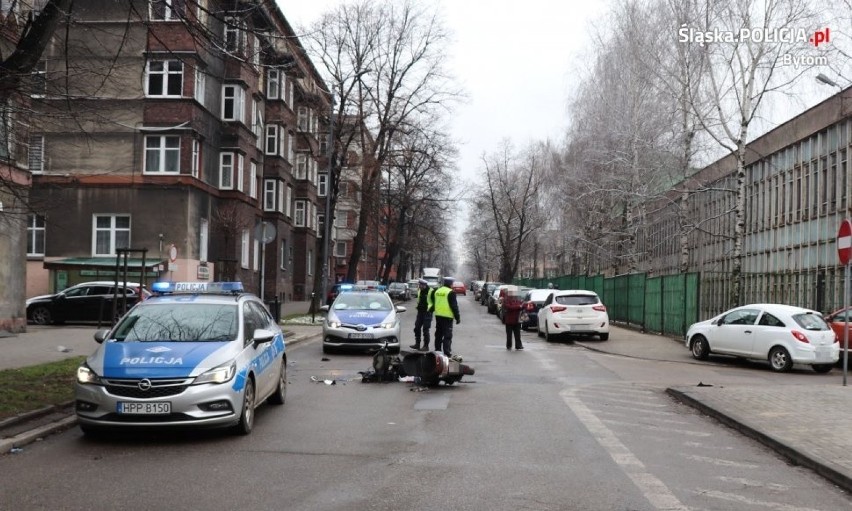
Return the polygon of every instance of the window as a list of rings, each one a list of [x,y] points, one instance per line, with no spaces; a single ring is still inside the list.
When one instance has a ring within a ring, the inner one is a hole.
[[[253,161],[250,162],[249,183],[249,196],[252,198],[257,198],[257,163]]]
[[[245,228],[242,232],[241,241],[241,267],[245,269],[249,268],[250,247],[250,243],[249,230]]]
[[[275,202],[276,186],[276,181],[271,179],[265,179],[264,182],[264,205],[263,207],[265,211],[274,211],[276,206]]]
[[[156,21],[175,21],[184,18],[186,14],[186,0],[151,0],[150,5],[150,19]]]
[[[260,240],[256,238],[253,241],[253,263],[252,267],[255,271],[259,269],[260,249]]]
[[[263,120],[263,105],[259,104],[256,100],[252,99],[252,124],[251,129],[256,138],[256,147],[260,150],[263,146],[264,127]]]
[[[329,133],[324,133],[319,135],[319,151],[321,155],[327,155],[329,147],[328,141],[329,141]]]
[[[322,238],[324,236],[325,222],[325,216],[324,214],[320,214],[316,216],[317,220],[317,233],[318,237]]]
[[[42,98],[46,96],[47,88],[46,65],[46,61],[39,61],[31,73],[31,84],[30,95],[34,98]]]
[[[243,115],[245,103],[244,102],[244,91],[240,86],[234,85],[224,85],[222,96],[222,119],[228,121],[238,121],[243,122],[244,118]]]
[[[191,172],[192,176],[197,178],[199,176],[199,172],[201,165],[201,146],[199,141],[194,139],[192,142],[192,151]]]
[[[45,256],[45,219],[42,215],[31,214],[28,216],[27,239],[27,256]]]
[[[235,53],[241,53],[244,48],[244,25],[240,19],[235,17],[225,17],[224,36],[225,51]]]
[[[278,211],[281,213],[285,213],[284,209],[285,205],[284,200],[284,190],[283,183],[281,183],[278,187]]]
[[[334,222],[334,226],[337,228],[346,228],[348,223],[348,212],[342,212],[336,216]]]
[[[307,262],[306,260],[307,275],[313,275],[313,250],[309,249],[307,253]]]
[[[261,42],[259,38],[255,35],[252,40],[253,44],[251,58],[251,62],[253,66],[258,67],[260,63],[261,46]]]
[[[267,94],[266,92],[267,99],[273,100],[279,98],[280,82],[280,71],[277,69],[269,69],[267,72]]]
[[[236,189],[240,191],[244,191],[244,156],[241,154],[237,154],[236,177]]]
[[[206,91],[206,74],[200,67],[196,66],[195,71],[195,84],[194,97],[200,104],[205,105]]]
[[[323,197],[328,196],[328,173],[320,173],[318,176],[318,196]]]
[[[291,83],[288,89],[288,98],[287,103],[290,107],[292,109],[294,102],[294,85]]]
[[[298,227],[305,227],[305,212],[306,206],[305,201],[297,200],[295,202],[294,225]]]
[[[208,251],[209,229],[209,223],[207,219],[201,219],[199,231],[199,257],[200,261],[205,262],[208,260]]]
[[[347,246],[345,241],[339,241],[335,243],[334,252],[334,257],[346,257],[346,250]]]
[[[182,92],[183,66],[182,62],[175,60],[165,60],[163,61],[149,61],[147,67],[146,96],[151,97],[178,97],[182,96]]]
[[[288,133],[287,148],[287,160],[291,165],[295,162],[294,155],[294,144],[292,138],[292,134]]]
[[[176,136],[145,136],[145,173],[179,173],[180,169],[180,137]]]
[[[293,191],[292,187],[288,185],[287,187],[287,191],[285,207],[285,211],[287,218],[291,217],[292,213],[291,214],[292,208],[292,195]]]
[[[308,121],[309,123],[308,114],[308,107],[304,106],[300,106],[298,110],[297,129],[300,131],[308,131]]]
[[[296,159],[295,178],[302,180],[306,179],[307,169],[307,155],[304,153],[298,153]]]
[[[281,243],[280,252],[279,259],[280,259],[279,263],[281,270],[286,270],[287,266],[287,251],[286,240],[282,238]]]
[[[219,189],[233,189],[234,185],[233,183],[234,173],[234,153],[220,153],[220,172]]]
[[[31,135],[29,141],[28,165],[30,171],[34,173],[39,173],[44,171],[44,135]]]
[[[277,155],[278,153],[279,131],[278,126],[274,124],[266,125],[266,137],[265,154],[270,155]]]
[[[130,215],[95,215],[93,219],[93,241],[92,252],[94,256],[115,256],[117,248],[129,248],[130,244]]]

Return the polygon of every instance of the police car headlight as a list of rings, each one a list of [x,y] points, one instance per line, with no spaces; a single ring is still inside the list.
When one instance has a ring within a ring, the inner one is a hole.
[[[78,367],[76,374],[76,378],[78,383],[83,384],[101,384],[101,380],[99,376],[90,368],[84,363]]]
[[[385,329],[389,329],[393,328],[396,322],[394,321],[390,321],[392,322],[385,322],[380,324],[379,327],[380,328]]]
[[[331,328],[340,328],[342,324],[340,321],[335,318],[329,318],[327,322],[328,326]]]
[[[233,378],[236,372],[236,362],[232,362],[231,364],[215,368],[200,375],[196,378],[193,384],[214,383],[218,384],[227,382]]]

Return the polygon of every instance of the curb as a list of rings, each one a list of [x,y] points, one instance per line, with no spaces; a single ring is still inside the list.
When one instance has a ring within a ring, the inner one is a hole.
[[[793,463],[809,469],[848,492],[852,492],[852,478],[829,466],[781,442],[770,435],[761,432],[736,419],[717,410],[703,403],[699,400],[683,392],[673,388],[667,388],[665,392],[680,402],[716,419],[726,425],[772,449]]]
[[[19,448],[52,434],[60,432],[75,426],[77,422],[76,417],[73,412],[48,424],[42,425],[14,436],[0,439],[0,456],[11,453],[13,449]],[[37,419],[63,408],[66,404],[53,405],[19,415],[0,421],[0,427],[6,427]],[[290,332],[290,336],[285,338],[287,346],[297,345],[314,338],[321,337],[322,333],[320,332],[297,336]],[[289,333],[285,331],[285,335]]]

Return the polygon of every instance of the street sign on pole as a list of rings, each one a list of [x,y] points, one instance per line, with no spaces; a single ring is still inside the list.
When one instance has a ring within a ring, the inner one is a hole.
[[[852,222],[845,218],[841,223],[837,237],[837,249],[840,262],[843,265],[847,265],[849,262],[852,255]]]
[[[850,287],[850,256],[852,256],[852,224],[848,219],[844,219],[842,222],[838,231],[837,242],[837,247],[840,263],[845,266],[844,289],[844,316],[846,319],[844,327],[843,352],[843,372],[842,385],[847,386],[848,360],[849,338],[849,329],[848,312]]]

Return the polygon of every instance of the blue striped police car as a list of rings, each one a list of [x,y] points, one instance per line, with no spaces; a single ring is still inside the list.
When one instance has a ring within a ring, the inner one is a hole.
[[[151,287],[154,296],[136,305],[110,330],[96,331],[95,340],[101,345],[78,369],[75,388],[75,404],[78,423],[85,434],[93,434],[108,428],[139,427],[232,427],[237,433],[248,434],[254,428],[254,408],[265,400],[272,404],[283,405],[286,395],[286,358],[284,337],[280,328],[260,299],[243,291],[242,283],[156,282]]]

